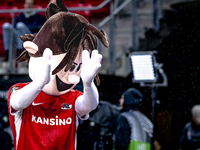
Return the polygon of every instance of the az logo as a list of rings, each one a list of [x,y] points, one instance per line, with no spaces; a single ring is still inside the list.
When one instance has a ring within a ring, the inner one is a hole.
[[[10,94],[11,94],[15,91],[19,89],[19,87],[14,87],[10,90]]]
[[[65,109],[68,110],[72,108],[72,105],[70,105],[66,103],[62,103],[61,105],[61,109]]]

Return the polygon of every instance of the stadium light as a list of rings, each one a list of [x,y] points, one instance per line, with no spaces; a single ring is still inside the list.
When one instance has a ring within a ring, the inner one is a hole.
[[[132,77],[133,82],[156,82],[157,80],[157,73],[155,67],[155,61],[154,57],[153,52],[149,51],[145,51],[143,52],[134,52],[130,54],[131,63],[132,67],[133,75],[133,79]]]

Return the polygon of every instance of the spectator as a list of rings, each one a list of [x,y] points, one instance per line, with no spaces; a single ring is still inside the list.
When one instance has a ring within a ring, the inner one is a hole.
[[[182,131],[182,134],[180,140],[180,149],[185,150],[193,150],[200,149],[200,104],[196,105],[195,104],[192,108],[191,112],[192,116],[192,120],[185,125]]]
[[[139,104],[142,100],[143,98],[143,94],[142,96],[141,92],[134,88],[129,88],[129,89],[125,91],[122,95],[120,100],[120,104],[122,108],[121,112],[117,120],[116,131],[115,150],[133,150],[141,148],[144,150],[150,150],[151,148],[151,142],[153,135],[153,125],[151,121],[144,115],[139,111]]]
[[[15,46],[16,44],[17,54],[18,57],[21,52],[22,52],[23,48],[21,38],[20,40],[19,35],[29,34],[33,33],[37,33],[40,29],[46,20],[43,16],[35,11],[31,11],[27,12],[24,12],[18,15],[14,23],[14,33],[13,38]],[[3,27],[3,32],[4,48],[6,51],[6,62],[8,59],[8,55],[10,43],[10,32],[13,28],[12,24],[11,24],[7,22],[3,24],[2,29]],[[24,7],[26,9],[30,9],[35,7],[35,4],[34,0],[25,0]]]

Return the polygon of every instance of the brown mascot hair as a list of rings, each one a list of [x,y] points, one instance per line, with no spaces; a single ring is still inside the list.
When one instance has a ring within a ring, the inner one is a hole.
[[[81,15],[69,12],[62,0],[57,0],[53,3],[49,3],[47,7],[46,16],[47,20],[38,33],[32,34],[25,34],[25,36],[20,36],[20,38],[23,42],[27,41],[31,41],[38,46],[38,50],[35,54],[31,54],[24,50],[21,54],[16,60],[20,62],[26,60],[29,62],[30,57],[42,57],[43,52],[45,48],[49,48],[53,51],[53,55],[57,55],[61,54],[66,53],[65,57],[61,61],[59,65],[53,70],[52,74],[55,74],[65,67],[65,71],[69,70],[79,51],[83,49],[83,50],[87,50],[91,53],[92,50],[97,49],[97,41],[96,37],[98,37],[105,47],[109,47],[109,40],[104,30],[99,31],[96,27],[89,23],[87,19]],[[97,74],[96,78],[97,84],[99,86],[100,81]]]

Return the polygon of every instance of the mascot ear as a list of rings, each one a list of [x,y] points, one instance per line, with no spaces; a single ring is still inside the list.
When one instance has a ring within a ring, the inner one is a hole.
[[[28,51],[26,50],[24,50],[20,55],[17,59],[16,57],[16,61],[23,62],[21,61],[25,61],[29,62],[30,57]],[[19,35],[20,39],[24,42],[33,41],[37,34],[38,33],[33,33],[35,34],[25,34],[25,36],[23,36]],[[36,46],[38,45],[32,47],[36,47],[33,49],[38,50],[38,48]]]
[[[26,41],[23,43],[23,47],[31,54],[35,54],[38,50],[38,46],[34,43],[30,41]]]

